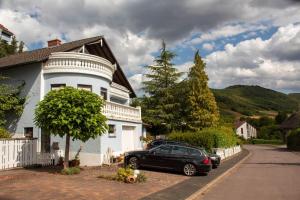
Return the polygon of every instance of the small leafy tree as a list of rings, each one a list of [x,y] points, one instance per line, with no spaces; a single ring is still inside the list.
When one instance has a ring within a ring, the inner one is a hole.
[[[201,58],[198,50],[195,54],[194,62],[194,66],[192,66],[188,75],[188,80],[189,90],[187,100],[187,104],[189,108],[189,115],[188,126],[190,129],[197,130],[201,129],[205,127],[210,127],[216,125],[219,119],[219,113],[217,105],[213,94],[208,86],[208,77],[205,72],[205,67],[206,65]]]
[[[98,95],[88,91],[80,90],[70,87],[66,87],[63,89],[50,91],[38,105],[35,111],[35,124],[43,129],[50,134],[57,135],[61,137],[66,136],[65,157],[64,168],[68,168],[70,139],[72,136],[72,140],[80,140],[84,142],[91,138],[93,139],[105,133],[107,129],[106,118],[101,112],[104,104],[104,101]]]

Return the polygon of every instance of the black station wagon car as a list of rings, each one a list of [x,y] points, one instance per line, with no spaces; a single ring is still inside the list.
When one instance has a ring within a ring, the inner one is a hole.
[[[177,141],[169,140],[159,139],[155,139],[157,140],[154,140],[150,143],[148,144],[147,149],[155,148],[156,147],[163,144],[177,145],[186,146],[192,146],[186,143]],[[216,168],[220,165],[221,159],[221,157],[219,155],[211,153],[207,153],[205,149],[203,148],[198,148],[210,157],[212,164],[212,168]]]
[[[164,169],[174,170],[182,172],[188,176],[193,176],[198,172],[207,174],[212,168],[211,160],[209,156],[205,152],[198,148],[181,145],[164,144],[150,150],[140,151],[134,151],[125,153],[125,157],[124,162],[125,166],[129,165],[134,168],[145,167],[157,168]]]

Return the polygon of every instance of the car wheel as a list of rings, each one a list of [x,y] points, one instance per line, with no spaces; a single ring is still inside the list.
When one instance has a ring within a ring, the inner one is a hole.
[[[138,158],[134,156],[135,157],[131,157],[129,160],[129,166],[134,169],[137,169],[138,167]]]
[[[185,163],[183,170],[184,174],[188,176],[192,176],[196,174],[196,169],[195,165],[194,165],[190,163],[186,164]]]

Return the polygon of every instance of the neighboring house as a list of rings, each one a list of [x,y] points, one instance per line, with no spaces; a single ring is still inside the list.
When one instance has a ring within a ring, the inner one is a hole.
[[[256,128],[251,125],[245,121],[238,121],[235,123],[236,133],[236,134],[244,138],[245,139],[255,138],[257,137],[257,133]]]
[[[59,137],[49,136],[42,130],[34,125],[34,110],[37,104],[50,90],[54,90],[66,86],[70,86],[91,91],[107,100],[102,113],[108,118],[109,132],[106,134],[96,139],[91,139],[84,143],[80,141],[71,141],[70,147],[71,159],[81,146],[80,159],[82,165],[98,165],[102,163],[105,155],[109,149],[116,155],[132,150],[141,149],[142,145],[140,138],[143,134],[141,115],[141,111],[140,106],[136,108],[129,106],[130,98],[135,96],[134,92],[115,57],[111,51],[106,41],[102,36],[94,37],[61,44],[60,40],[56,39],[48,42],[48,47],[9,56],[0,59],[0,74],[7,76],[13,79],[15,83],[25,80],[25,85],[21,94],[27,98],[23,113],[17,121],[11,120],[7,128],[10,132],[15,133],[13,137],[19,137],[38,138],[38,149],[42,152],[50,152],[52,148],[58,148],[63,151],[65,144],[65,140]]]
[[[286,141],[286,137],[289,131],[299,128],[300,128],[300,111],[295,113],[294,113],[290,115],[287,119],[282,122],[279,127],[282,130],[284,141]]]
[[[0,39],[5,41],[9,43],[10,43],[12,38],[14,34],[1,24],[0,25]]]

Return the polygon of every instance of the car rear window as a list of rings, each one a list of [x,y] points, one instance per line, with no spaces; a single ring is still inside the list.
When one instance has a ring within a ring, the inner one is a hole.
[[[173,146],[172,150],[172,154],[179,155],[188,155],[188,149],[184,147],[177,146]]]
[[[196,149],[193,149],[189,148],[188,150],[190,155],[193,156],[198,156],[202,155],[200,151]]]

